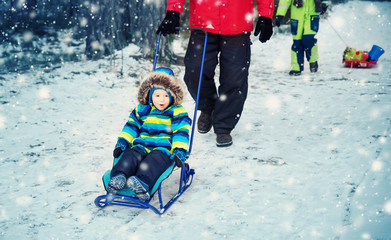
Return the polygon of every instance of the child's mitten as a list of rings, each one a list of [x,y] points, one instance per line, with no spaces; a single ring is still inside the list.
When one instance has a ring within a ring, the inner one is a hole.
[[[115,158],[119,157],[126,148],[127,146],[128,145],[126,141],[121,139],[121,140],[118,141],[113,152],[113,154],[114,158]]]
[[[172,155],[171,153],[170,159],[173,159],[175,162],[176,166],[181,167],[182,167],[184,163],[186,160],[186,154],[185,150],[177,148],[176,148],[173,153]]]

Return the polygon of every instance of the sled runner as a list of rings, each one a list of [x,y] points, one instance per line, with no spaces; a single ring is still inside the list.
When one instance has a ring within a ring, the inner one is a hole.
[[[346,48],[343,54],[343,61],[342,61],[345,66],[345,67],[354,68],[368,68],[372,67],[377,64],[377,62],[380,57],[384,52],[384,50],[380,47],[376,45],[373,45],[372,49],[368,52],[369,51],[358,51],[354,48],[352,48],[346,47]]]
[[[126,186],[125,188],[117,192],[117,194],[109,194],[107,191],[105,195],[98,196],[95,200],[95,205],[102,208],[108,205],[115,205],[139,208],[142,209],[152,209],[156,214],[163,215],[171,205],[185,192],[192,183],[193,177],[195,173],[194,169],[191,169],[188,163],[184,163],[181,167],[179,186],[178,192],[165,204],[163,203],[161,186],[163,181],[170,175],[176,166],[174,161],[169,168],[161,175],[150,191],[151,198],[145,202],[138,199],[135,193]],[[197,95],[189,144],[189,150],[186,159],[188,159],[191,153],[193,138],[194,134],[195,122],[197,115],[198,104],[200,92],[204,62],[207,40],[207,33],[203,28],[183,27],[178,27],[177,30],[188,30],[201,31],[205,34],[205,38],[200,72]],[[161,34],[158,34],[153,67],[153,71],[157,70],[156,66],[160,42]],[[107,189],[110,178],[111,170],[108,170],[102,178],[105,189]],[[151,204],[152,196],[158,191],[159,206],[156,207]],[[116,164],[122,155],[114,159],[113,165]],[[160,72],[162,70],[172,71],[169,68],[159,68]]]

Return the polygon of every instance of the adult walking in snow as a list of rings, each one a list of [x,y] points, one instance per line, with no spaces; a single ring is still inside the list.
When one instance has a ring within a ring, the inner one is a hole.
[[[291,69],[288,75],[293,75],[295,76],[300,75],[304,68],[304,52],[309,63],[311,72],[317,72],[318,68],[318,53],[317,40],[315,36],[319,28],[319,15],[326,13],[328,0],[280,0],[279,3],[276,15],[276,26],[279,27],[284,20],[284,18],[290,6],[291,12],[291,33],[293,37],[293,43],[291,49]]]
[[[190,27],[199,27],[205,29],[208,33],[208,39],[198,108],[201,112],[197,125],[198,131],[205,134],[213,127],[216,137],[216,143],[218,147],[226,147],[232,144],[231,132],[239,121],[247,95],[248,87],[248,75],[251,53],[250,49],[251,43],[250,36],[253,29],[253,18],[254,0],[235,0],[227,1],[205,0],[201,1],[190,0]],[[185,73],[184,80],[192,97],[196,99],[201,62],[202,48],[204,41],[204,35],[194,30],[190,37],[185,59]],[[272,27],[272,20],[274,8],[274,0],[256,0],[259,17],[256,26],[254,34],[259,36],[259,40],[263,43],[270,39],[273,32]],[[165,35],[179,32],[175,28],[179,26],[180,13],[184,10],[185,0],[168,0],[166,16],[156,32]],[[217,88],[214,80],[215,70],[218,63],[220,63],[219,87]]]

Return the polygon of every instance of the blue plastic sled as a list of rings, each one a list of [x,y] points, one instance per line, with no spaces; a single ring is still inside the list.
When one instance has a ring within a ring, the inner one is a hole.
[[[143,209],[152,209],[156,214],[163,215],[171,205],[185,192],[192,183],[193,177],[195,173],[194,169],[191,169],[188,163],[183,164],[181,168],[179,187],[178,192],[165,204],[163,203],[161,187],[162,183],[172,172],[175,167],[175,161],[159,178],[153,187],[150,192],[151,198],[146,202],[139,200],[134,192],[127,187],[119,191],[115,195],[107,193],[104,195],[98,196],[95,200],[95,205],[102,208],[111,205],[115,205],[131,207]],[[188,159],[191,153],[193,138],[194,134],[195,120],[197,116],[198,103],[199,99],[204,63],[207,40],[207,32],[201,28],[183,27],[179,27],[178,30],[195,30],[204,32],[205,36],[201,67],[199,79],[198,89],[192,127],[188,154],[186,159]],[[158,37],[153,67],[153,71],[155,71],[161,35],[159,33]],[[152,197],[158,191],[159,201],[159,207],[156,207],[150,204]],[[108,170],[102,178],[105,189],[107,188],[110,177],[110,170]],[[114,159],[113,166],[117,163],[120,157]]]
[[[192,182],[195,171],[188,166],[190,165],[186,163],[182,166],[178,193],[173,197],[164,206],[163,202],[161,190],[161,185],[163,181],[171,174],[175,166],[174,162],[159,178],[154,186],[150,192],[153,194],[158,191],[160,207],[159,209],[150,204],[152,197],[146,202],[139,200],[134,192],[127,187],[121,190],[115,195],[107,194],[99,196],[95,199],[95,205],[102,208],[108,205],[115,205],[131,207],[139,208],[144,209],[151,209],[156,213],[161,215],[185,192]],[[107,170],[103,177],[103,181],[105,189],[107,188],[110,177],[111,170]],[[114,160],[114,165],[117,163],[120,157]]]

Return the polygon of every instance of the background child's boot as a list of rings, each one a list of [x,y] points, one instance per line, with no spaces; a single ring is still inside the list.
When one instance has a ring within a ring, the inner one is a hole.
[[[318,69],[318,65],[317,60],[316,62],[310,63],[310,72],[314,73],[317,72]]]
[[[290,76],[299,76],[301,73],[301,71],[299,71],[291,70],[289,73]]]

